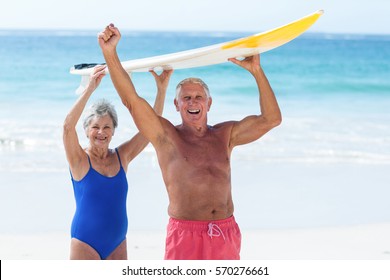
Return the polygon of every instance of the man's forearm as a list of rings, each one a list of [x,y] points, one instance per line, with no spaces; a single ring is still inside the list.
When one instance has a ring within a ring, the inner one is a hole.
[[[281,112],[274,93],[264,72],[261,67],[260,70],[254,74],[258,87],[260,96],[259,99],[260,105],[260,109],[263,116],[268,120],[272,122],[281,122]]]
[[[103,54],[109,70],[111,79],[121,99],[123,104],[131,111],[134,98],[138,97],[134,86],[128,74],[124,69],[115,50],[110,52],[104,52]]]

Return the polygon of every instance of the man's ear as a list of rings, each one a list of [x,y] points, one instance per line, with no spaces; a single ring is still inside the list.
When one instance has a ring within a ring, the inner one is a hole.
[[[210,96],[208,99],[208,111],[209,111],[212,104],[212,99]]]
[[[174,102],[174,104],[176,108],[176,112],[177,110],[179,113],[179,108],[177,99],[175,97]]]

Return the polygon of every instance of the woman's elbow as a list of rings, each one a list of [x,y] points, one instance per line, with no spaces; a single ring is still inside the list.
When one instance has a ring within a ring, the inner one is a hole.
[[[64,136],[68,135],[70,131],[75,130],[75,127],[71,122],[68,117],[64,120],[63,125],[63,136]]]

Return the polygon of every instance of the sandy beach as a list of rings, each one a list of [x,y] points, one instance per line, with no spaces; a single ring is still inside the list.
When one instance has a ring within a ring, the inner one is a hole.
[[[242,260],[390,260],[390,224],[386,220],[388,211],[385,166],[346,165],[310,166],[306,165],[258,164],[255,169],[261,170],[260,175],[250,166],[236,162],[233,174],[240,175],[233,178],[234,188],[235,216],[243,234],[241,256]],[[25,173],[21,177],[19,173],[0,173],[4,183],[0,188],[0,195],[9,198],[1,204],[0,260],[67,260],[69,256],[70,225],[74,209],[74,200],[67,172]],[[128,259],[133,260],[162,260],[164,255],[167,198],[159,174],[158,165],[146,172],[144,165],[148,155],[142,155],[130,171],[129,178],[131,185],[128,202],[129,227],[128,234]],[[43,177],[47,179],[33,188],[28,187],[28,182],[38,182]],[[283,174],[290,180],[275,180],[279,174]],[[261,181],[254,180],[257,176],[261,177]],[[54,188],[52,182],[59,182]],[[332,178],[325,175],[332,174]]]
[[[242,260],[390,260],[390,224],[375,224],[369,225],[327,228],[278,230],[254,230],[242,232],[243,238],[241,256]],[[7,260],[67,260],[69,255],[69,235],[62,233],[48,233],[27,235],[15,234],[11,235],[5,234],[0,235],[0,259]],[[128,260],[163,260],[165,231],[134,231],[128,233]]]

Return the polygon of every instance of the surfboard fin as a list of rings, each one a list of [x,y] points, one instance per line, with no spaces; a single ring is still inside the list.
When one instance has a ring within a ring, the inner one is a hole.
[[[90,76],[88,75],[84,75],[82,76],[81,77],[81,81],[79,86],[76,90],[75,92],[78,96],[79,95],[85,90],[88,85],[90,78]],[[130,71],[126,71],[130,78],[131,78],[131,76],[132,72]]]
[[[81,78],[80,86],[76,89],[76,94],[79,95],[84,91],[87,86],[89,82],[90,76],[88,75],[83,75]]]

